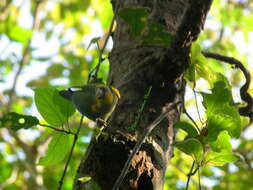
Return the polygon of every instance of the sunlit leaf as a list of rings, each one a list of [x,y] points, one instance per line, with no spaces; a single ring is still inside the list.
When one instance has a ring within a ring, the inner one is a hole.
[[[231,138],[227,131],[224,131],[220,132],[218,136],[216,141],[213,141],[209,142],[210,145],[212,149],[213,150],[217,152],[223,151],[223,152],[227,151],[225,152],[231,152],[232,150],[232,146],[230,142]]]
[[[48,146],[47,152],[46,152],[45,156],[40,159],[38,164],[41,165],[47,166],[56,164],[62,161],[66,156],[69,152],[71,147],[71,140],[70,135],[64,133],[56,132],[55,132]]]
[[[228,84],[227,84],[223,81],[219,81],[215,83],[211,94],[205,93],[202,94],[203,98],[203,104],[206,109],[207,120],[208,128],[208,140],[211,141],[215,141],[220,132],[224,130],[227,130],[230,136],[238,138],[240,134],[241,129],[241,125],[240,116],[236,108],[235,108],[230,88]]]
[[[240,158],[240,157],[232,153],[225,152],[223,153],[219,153],[210,151],[206,153],[205,160],[206,163],[209,164],[217,166],[223,166],[224,164],[238,161]]]
[[[12,40],[17,41],[23,44],[26,44],[27,43],[30,38],[31,40],[32,34],[32,30],[21,27],[22,26],[14,25],[16,26],[12,26],[8,34],[9,38]]]
[[[213,141],[217,139],[217,137],[221,131],[226,130],[229,134],[231,136],[237,138],[240,136],[241,129],[241,125],[240,116],[238,112],[234,107],[227,105],[217,105],[217,109],[214,110],[216,111],[212,113],[207,115],[208,133],[208,139],[209,141]]]
[[[205,106],[207,115],[210,114],[212,114],[218,108],[226,104],[231,105],[233,105],[233,100],[231,92],[231,89],[228,88],[224,81],[219,81],[215,83],[214,86],[211,91],[213,92],[210,94],[206,93],[202,93],[203,99],[203,105]]]

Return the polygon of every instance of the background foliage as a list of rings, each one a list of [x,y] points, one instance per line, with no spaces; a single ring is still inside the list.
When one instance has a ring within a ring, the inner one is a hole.
[[[0,1],[0,118],[9,111],[27,115],[33,115],[39,117],[40,121],[27,118],[33,124],[39,123],[43,125],[47,124],[38,113],[35,107],[33,99],[34,95],[34,89],[38,92],[40,87],[46,87],[49,94],[54,92],[49,90],[53,88],[61,89],[86,83],[88,74],[98,61],[98,52],[93,44],[88,50],[87,48],[92,38],[101,37],[99,44],[103,44],[113,15],[110,0],[89,0],[85,1],[77,0],[43,1],[13,0]],[[0,189],[32,189],[36,186],[40,189],[56,189],[66,160],[64,155],[58,158],[48,158],[43,157],[46,151],[61,150],[59,144],[66,147],[73,139],[65,134],[59,134],[45,127],[38,125],[26,130],[22,129],[16,132],[4,128],[0,128]],[[252,61],[253,33],[253,27],[251,23],[253,19],[253,1],[249,0],[242,1],[232,0],[214,1],[205,26],[205,30],[200,35],[198,42],[203,49],[234,57],[241,60],[253,75]],[[240,161],[222,166],[207,166],[200,170],[201,176],[201,182],[203,189],[253,189],[252,179],[253,175],[253,145],[252,126],[242,127],[242,132],[239,139],[234,140],[231,149],[241,157]],[[232,69],[229,65],[225,65],[213,60],[207,60],[209,65],[199,66],[199,73],[196,77],[196,91],[204,91],[208,93],[213,87],[207,79],[217,71],[229,78],[235,102],[240,102],[238,90],[245,81],[240,71]],[[187,176],[193,159],[175,148],[175,155],[170,163],[166,177],[165,189],[185,189]],[[71,189],[76,170],[82,156],[88,145],[92,130],[87,127],[82,127],[81,136],[78,142],[64,182],[64,189]],[[198,106],[196,106],[192,89],[193,83],[189,83],[186,99],[187,108],[198,125],[202,124],[195,109],[201,110],[201,120],[205,120],[204,109],[201,105],[202,99],[201,94],[197,93]],[[76,130],[81,115],[75,113],[68,122],[72,132]],[[109,65],[106,59],[102,64],[99,75],[106,80]],[[198,189],[198,179],[197,174],[192,180],[190,189]],[[176,140],[181,140],[185,138],[186,132],[180,130]],[[193,63],[202,63],[201,57],[193,57]],[[107,55],[113,43],[109,42],[105,55]],[[246,126],[247,120],[242,117],[242,126]],[[51,146],[47,147],[51,139],[51,145],[55,143],[59,147]],[[17,125],[20,121],[18,115],[10,115],[17,118]],[[196,45],[192,53],[197,52],[199,47]],[[225,131],[222,139],[229,138]],[[0,127],[5,126],[4,120],[1,121]],[[89,121],[85,119],[85,125],[90,125]],[[182,115],[182,121],[186,120],[186,116]],[[184,150],[183,145],[177,146]],[[150,35],[147,35],[145,39],[149,39]],[[251,94],[253,94],[253,89],[251,85]],[[122,12],[123,18],[126,13]]]

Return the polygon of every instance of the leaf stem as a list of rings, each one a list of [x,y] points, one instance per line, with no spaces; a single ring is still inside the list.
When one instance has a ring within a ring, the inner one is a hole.
[[[201,118],[198,104],[196,92],[194,87],[192,90],[193,90],[194,96],[196,107],[197,112],[199,119],[203,126],[202,118],[201,120]]]

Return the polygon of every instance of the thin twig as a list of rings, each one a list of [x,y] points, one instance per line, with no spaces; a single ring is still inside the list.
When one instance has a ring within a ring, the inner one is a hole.
[[[166,111],[161,114],[149,125],[145,128],[142,134],[137,142],[134,147],[131,154],[130,155],[125,163],[125,164],[119,176],[113,186],[112,190],[118,190],[123,180],[126,175],[129,168],[132,160],[135,155],[139,150],[145,139],[151,132],[168,114],[172,109],[180,103],[182,103],[183,102],[179,102],[172,104]]]
[[[183,112],[183,113],[187,114],[186,115],[192,122],[200,134],[201,130],[200,129],[194,120],[187,111],[184,105]]]
[[[190,171],[187,176],[189,177],[187,179],[186,190],[188,190],[189,187],[189,183],[192,175],[193,177],[199,169],[199,165],[197,166],[195,170],[193,170],[195,165],[195,160],[194,160],[191,167]]]
[[[66,174],[68,166],[72,156],[75,145],[77,141],[80,130],[82,125],[83,119],[84,116],[82,115],[81,117],[79,126],[77,131],[75,135],[74,133],[74,138],[73,142],[68,158],[66,163],[65,164],[64,170],[62,174],[61,178],[59,182],[58,190],[61,190],[64,180],[64,178]]]
[[[191,89],[193,90],[194,96],[196,107],[197,112],[199,119],[202,124],[203,126],[203,124],[200,114],[198,103],[196,93],[195,88]]]
[[[70,131],[68,131],[61,129],[51,126],[44,124],[39,123],[40,126],[52,129],[59,132],[62,132],[67,134],[76,135],[76,134]]]
[[[193,170],[195,163],[195,161],[193,161],[189,174],[186,176],[188,176],[186,186],[186,190],[188,190],[190,179],[192,175],[191,174]]]
[[[103,59],[103,57],[102,57],[106,46],[108,42],[110,36],[112,32],[113,27],[115,20],[115,15],[114,15],[111,22],[109,29],[109,31],[107,35],[104,43],[103,46],[100,51],[99,60],[97,66],[95,68],[95,77],[97,77],[98,72],[102,61]]]
[[[115,20],[115,15],[114,15],[111,22],[109,30],[104,43],[101,49],[100,48],[98,44],[97,45],[97,46],[99,50],[99,58],[98,63],[95,67],[95,68],[91,70],[90,74],[89,75],[87,84],[88,83],[90,82],[91,75],[95,70],[94,77],[95,75],[95,79],[97,79],[98,72],[102,61],[103,61],[103,55],[104,51],[109,39],[110,35],[111,35]]]

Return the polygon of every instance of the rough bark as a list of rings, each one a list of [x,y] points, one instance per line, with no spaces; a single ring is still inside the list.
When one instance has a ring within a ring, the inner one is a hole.
[[[188,65],[190,44],[195,40],[203,27],[204,20],[211,4],[212,0],[169,0],[165,1],[157,0],[116,0],[111,2],[113,3],[114,11],[124,8],[144,7],[149,8],[150,12],[149,20],[162,24],[166,27],[167,31],[173,35],[173,41],[169,48],[143,45],[138,39],[133,37],[129,34],[130,28],[122,19],[116,16],[117,26],[113,36],[114,44],[113,50],[110,55],[110,69],[109,84],[116,87],[120,90],[122,97],[111,119],[110,125],[106,130],[110,134],[109,138],[99,138],[98,141],[93,140],[88,149],[80,164],[74,186],[75,189],[85,189],[85,184],[78,180],[78,176],[89,175],[100,186],[102,190],[110,190],[118,176],[141,131],[172,104],[183,100],[184,96],[185,82],[182,77],[184,72]],[[167,165],[173,153],[173,149],[172,145],[175,134],[172,126],[179,119],[182,108],[182,104],[168,113],[168,116],[154,129],[132,161],[131,166],[120,189],[125,190],[163,190],[165,173]],[[135,114],[143,101],[144,95],[148,90],[151,85],[152,90],[138,126],[135,130],[130,127],[135,120]]]

